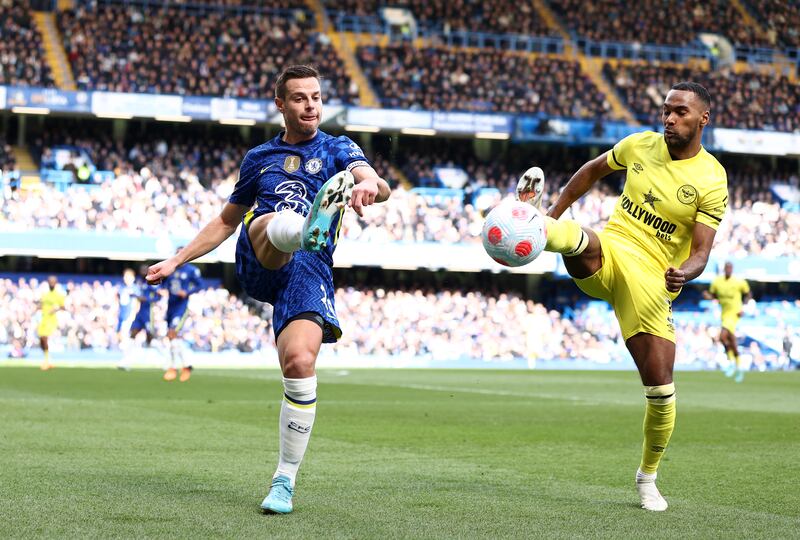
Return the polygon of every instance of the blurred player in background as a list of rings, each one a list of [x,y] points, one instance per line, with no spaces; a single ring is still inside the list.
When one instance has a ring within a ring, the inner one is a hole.
[[[123,357],[117,366],[121,369],[130,369],[133,358],[142,351],[136,348],[136,338],[141,331],[145,331],[145,345],[149,347],[155,334],[154,329],[153,306],[162,298],[162,288],[146,283],[147,266],[143,264],[140,268],[140,275],[133,287],[136,298],[137,309],[129,328],[129,337],[120,343],[126,344],[122,347]]]
[[[170,356],[170,366],[166,371],[163,377],[165,381],[173,381],[178,376],[177,367],[180,363],[181,370],[179,381],[184,382],[189,380],[193,367],[185,364],[184,352],[185,346],[181,337],[181,332],[184,327],[188,314],[189,296],[202,288],[201,274],[198,268],[191,264],[183,264],[167,279],[166,286],[168,293],[168,302],[166,316],[168,327],[167,337],[169,342]],[[179,248],[178,253],[183,249]]]
[[[57,316],[57,312],[65,307],[65,296],[58,288],[58,281],[56,276],[52,275],[48,277],[48,290],[42,294],[40,301],[41,317],[37,330],[43,354],[43,360],[39,369],[46,371],[55,367],[50,363],[49,346],[49,338],[57,329],[58,323]]]
[[[613,307],[628,349],[640,373],[646,399],[643,452],[635,480],[643,509],[665,511],[668,505],[655,485],[657,469],[674,428],[676,411],[673,369],[675,358],[675,332],[672,317],[672,303],[684,284],[700,275],[706,266],[715,235],[727,205],[727,178],[724,168],[701,145],[703,130],[710,120],[710,96],[705,88],[696,83],[686,82],[674,85],[667,95],[662,108],[663,134],[646,132],[629,135],[608,151],[582,166],[570,180],[545,218],[547,234],[546,250],[562,254],[566,269],[579,287],[590,296],[608,301]],[[571,220],[557,219],[596,182],[616,170],[627,170],[625,186],[607,226],[598,233]],[[544,184],[542,169],[532,168],[519,180],[517,197],[538,206]]]
[[[130,344],[130,328],[138,306],[136,280],[135,272],[131,269],[127,268],[123,272],[123,284],[117,289],[118,312],[118,318],[116,328],[119,349],[123,354],[123,361]],[[125,370],[122,360],[117,366]]]
[[[187,247],[174,257],[151,267],[147,280],[157,282],[170,276],[179,266],[216,248],[243,223],[236,249],[237,276],[246,292],[254,298],[274,305],[273,322],[284,390],[280,414],[280,456],[270,491],[260,507],[267,513],[287,513],[292,511],[295,479],[309,440],[316,413],[316,386],[315,363],[322,343],[333,343],[342,335],[334,306],[332,258],[345,205],[349,204],[361,216],[363,207],[389,199],[389,185],[377,175],[358,146],[347,137],[333,137],[319,130],[322,112],[322,100],[319,73],[309,66],[291,66],[278,77],[275,90],[275,102],[284,117],[286,129],[273,139],[249,151],[243,160],[235,189],[219,216],[203,229]]]
[[[747,281],[733,276],[733,265],[730,261],[724,264],[724,275],[717,276],[710,286],[709,290],[703,292],[704,299],[718,299],[721,309],[721,323],[720,340],[724,347],[730,363],[726,371],[726,376],[734,376],[737,383],[743,382],[744,372],[741,367],[736,334],[736,327],[743,312],[743,305],[752,297]]]

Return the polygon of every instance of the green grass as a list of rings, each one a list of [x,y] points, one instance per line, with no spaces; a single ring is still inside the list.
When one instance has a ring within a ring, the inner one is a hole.
[[[257,512],[277,460],[277,416],[281,391],[278,371],[199,371],[188,384],[160,382],[160,372],[65,369],[44,373],[28,368],[0,368],[0,538],[38,537],[57,538],[163,537],[168,538],[491,538],[799,538],[800,527],[800,373],[751,374],[741,386],[717,373],[678,373],[678,425],[660,471],[659,486],[671,505],[666,514],[640,511],[632,480],[639,458],[644,400],[635,372],[381,371],[321,372],[317,421],[298,484],[292,516],[265,516]]]

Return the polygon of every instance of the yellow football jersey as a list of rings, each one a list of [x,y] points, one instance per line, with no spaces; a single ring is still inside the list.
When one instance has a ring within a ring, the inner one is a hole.
[[[672,160],[662,134],[650,131],[629,135],[616,144],[607,157],[608,166],[616,170],[627,169],[625,186],[605,231],[636,246],[652,257],[659,267],[665,269],[670,266],[678,267],[688,258],[695,223],[701,223],[717,229],[725,212],[728,200],[726,172],[719,162],[703,148],[692,159]]]
[[[55,318],[56,311],[60,308],[64,306],[65,296],[57,290],[49,290],[43,294],[41,298],[42,318]]]
[[[719,301],[723,315],[730,313],[738,315],[742,310],[742,302],[743,296],[749,293],[750,289],[747,281],[733,276],[726,278],[723,274],[714,279],[709,290]]]

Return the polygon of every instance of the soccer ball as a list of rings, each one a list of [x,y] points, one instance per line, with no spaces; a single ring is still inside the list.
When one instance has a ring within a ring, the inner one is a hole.
[[[544,216],[539,210],[529,204],[515,200],[504,202],[491,210],[487,216],[482,232],[482,240],[483,246],[488,255],[497,262],[505,266],[516,267],[525,265],[536,259],[543,250],[546,242],[546,232]]]

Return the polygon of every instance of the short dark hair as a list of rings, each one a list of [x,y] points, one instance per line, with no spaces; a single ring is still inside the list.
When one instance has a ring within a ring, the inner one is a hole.
[[[293,65],[284,69],[278,77],[275,86],[275,96],[281,99],[285,99],[286,95],[286,85],[287,81],[294,79],[316,78],[318,80],[320,79],[320,75],[316,68],[308,65]]]
[[[671,90],[688,91],[694,93],[704,104],[707,108],[711,109],[711,96],[707,89],[701,85],[697,83],[689,81],[684,81],[676,84],[671,87]]]

